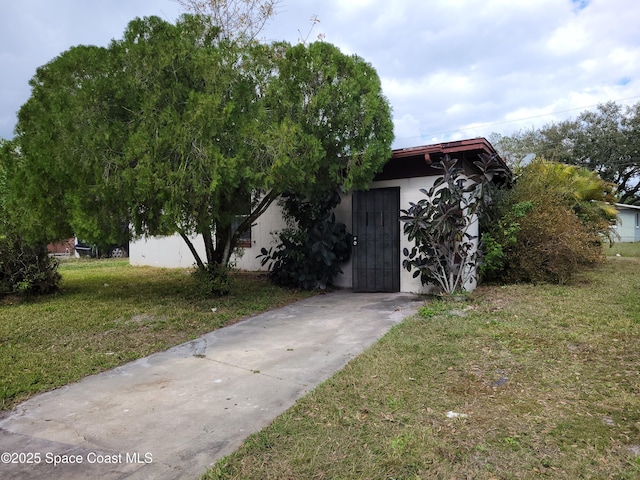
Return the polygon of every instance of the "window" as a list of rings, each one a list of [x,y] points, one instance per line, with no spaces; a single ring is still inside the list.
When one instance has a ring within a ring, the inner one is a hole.
[[[636,213],[636,219],[635,224],[636,228],[640,228],[640,213]]]
[[[250,227],[240,235],[238,240],[237,247],[248,248],[252,246],[251,227]],[[232,224],[232,230],[234,234],[240,224],[246,217],[246,215],[236,215],[236,216]]]
[[[238,200],[237,209],[232,225],[232,232],[235,233],[239,226],[251,212],[251,203],[249,195]],[[249,248],[252,246],[251,227],[249,227],[246,231],[242,232],[238,240],[237,246],[243,248]]]

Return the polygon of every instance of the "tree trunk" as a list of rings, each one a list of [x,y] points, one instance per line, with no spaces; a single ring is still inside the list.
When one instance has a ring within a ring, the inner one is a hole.
[[[193,255],[197,265],[198,265],[198,268],[202,269],[206,268],[202,260],[198,254],[196,249],[195,248],[195,247],[188,237],[184,232],[180,231],[179,233],[180,235],[186,243],[192,254]]]
[[[257,219],[262,215],[278,196],[278,194],[271,191],[262,197],[258,203],[253,209],[251,213],[245,217],[243,221],[239,224],[235,232],[232,231],[230,226],[216,232],[216,263],[224,266],[228,265],[231,256],[241,235],[252,226]]]
[[[213,233],[210,227],[203,227],[202,230],[202,234],[205,247],[206,256],[207,260],[207,264],[219,263],[216,257],[216,250],[218,246],[218,242],[214,245]],[[216,232],[216,238],[217,236],[217,230]]]
[[[241,234],[251,227],[254,223],[266,210],[279,195],[271,191],[263,196],[258,203],[239,225],[236,231],[232,232],[231,225],[223,227],[216,225],[214,230],[206,227],[201,229],[205,248],[207,264],[217,264],[220,266],[227,266]],[[196,261],[198,268],[205,269],[205,264],[199,256],[193,244],[185,233],[179,232],[181,236],[187,244]]]
[[[231,233],[231,225],[223,227],[216,226],[215,237],[216,244],[215,253],[210,261],[214,262],[221,266],[227,266],[230,258],[231,250],[232,252],[231,243],[232,236]]]

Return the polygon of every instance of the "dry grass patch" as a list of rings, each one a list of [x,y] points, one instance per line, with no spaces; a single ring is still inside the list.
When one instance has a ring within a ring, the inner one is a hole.
[[[481,287],[467,302],[426,304],[420,315],[404,321],[370,349],[298,403],[266,429],[250,437],[238,452],[219,462],[206,478],[317,479],[354,478],[409,479],[420,478],[465,479],[610,478],[640,479],[640,259],[624,256],[610,257],[605,265],[579,276],[570,286],[525,285]]]

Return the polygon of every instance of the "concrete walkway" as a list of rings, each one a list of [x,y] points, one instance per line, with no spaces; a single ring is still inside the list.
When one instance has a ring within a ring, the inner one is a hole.
[[[5,453],[0,464],[0,478],[23,479],[59,478],[70,479],[196,479],[219,458],[234,451],[248,435],[261,429],[319,383],[328,378],[404,318],[416,312],[423,301],[420,297],[408,294],[357,294],[347,290],[313,297],[212,332],[193,341],[35,397],[21,404],[0,422],[0,452],[14,453],[9,464]]]

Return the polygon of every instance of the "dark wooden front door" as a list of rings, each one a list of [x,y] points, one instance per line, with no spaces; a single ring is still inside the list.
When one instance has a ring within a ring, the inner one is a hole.
[[[400,232],[399,215],[400,191],[399,187],[354,192],[352,207],[352,227],[354,238],[354,246],[352,251],[353,279],[353,290],[359,292],[396,292],[400,290]]]

